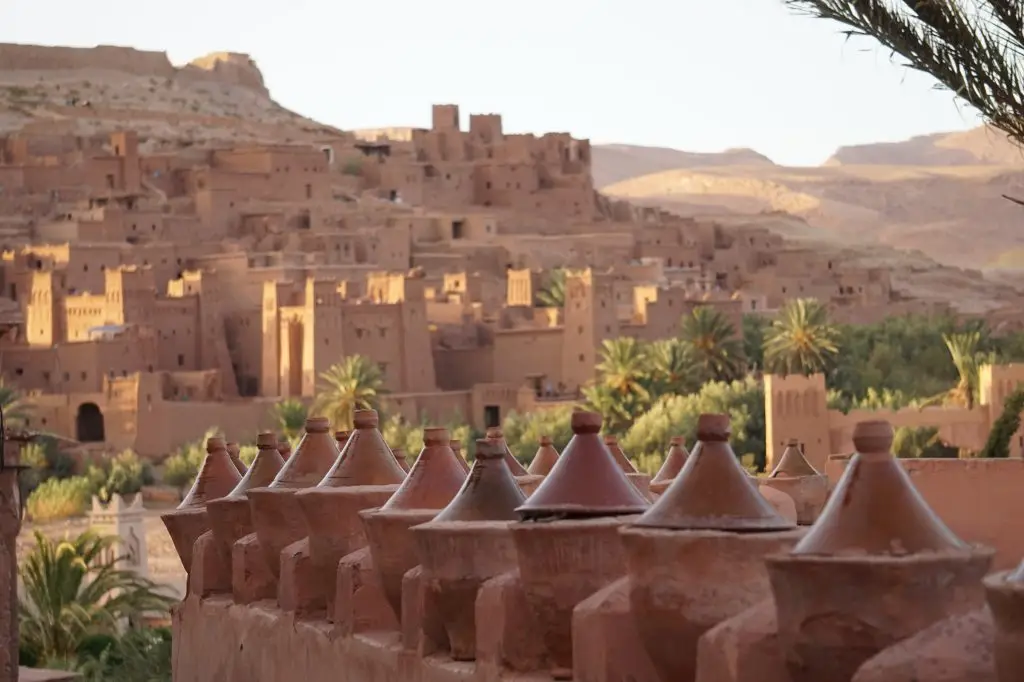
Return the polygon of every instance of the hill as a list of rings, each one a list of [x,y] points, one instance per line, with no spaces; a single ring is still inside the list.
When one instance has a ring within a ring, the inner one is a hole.
[[[79,48],[0,44],[0,135],[18,130],[28,135],[65,134],[88,136],[125,128],[136,129],[145,141],[144,151],[151,153],[165,147],[179,147],[208,142],[265,142],[269,143],[296,142],[337,131],[283,108],[271,99],[256,63],[247,55],[220,52],[206,55],[180,67],[173,66],[165,53],[143,51],[122,47]]]
[[[801,219],[801,230],[818,239],[846,245],[884,245],[903,250],[917,250],[942,263],[960,267],[977,268],[1014,266],[1024,259],[1006,256],[1024,250],[1024,209],[1004,199],[1003,195],[1024,196],[1024,158],[1017,148],[986,127],[970,131],[914,138],[905,142],[842,148],[825,166],[800,168],[773,165],[729,164],[652,171],[602,187],[610,195],[691,215],[709,211],[732,213],[782,212]],[[596,169],[595,174],[614,175],[607,170]]]
[[[682,168],[700,168],[712,166],[753,165],[774,165],[770,159],[750,149],[733,149],[718,153],[696,153],[667,148],[612,144],[613,145],[595,145],[592,150],[593,172],[595,186],[600,187],[641,175],[667,170]]]

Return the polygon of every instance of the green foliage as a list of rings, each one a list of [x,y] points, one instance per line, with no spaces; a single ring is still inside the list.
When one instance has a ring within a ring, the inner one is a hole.
[[[800,299],[788,300],[780,310],[764,337],[764,364],[766,371],[781,375],[794,374],[810,375],[825,372],[832,367],[838,352],[838,331],[829,321],[826,307],[814,299]]]
[[[721,312],[709,306],[700,306],[682,318],[679,338],[696,367],[697,380],[702,383],[709,381],[729,381],[740,378],[745,372],[746,361],[743,356],[743,345],[737,337],[735,328]]]
[[[698,393],[687,395],[668,395],[660,397],[644,415],[638,417],[620,443],[624,451],[639,462],[646,462],[644,469],[657,468],[667,449],[670,438],[675,435],[683,435],[689,443],[695,441],[696,423],[701,413],[722,413],[730,415],[733,436],[732,445],[738,456],[753,455],[754,465],[763,471],[765,456],[765,422],[763,385],[755,379],[749,377],[735,382],[711,382],[703,386]]]
[[[79,654],[80,665],[79,672],[84,682],[172,682],[172,652],[171,631],[165,628],[141,628],[129,630],[120,637],[96,638],[104,644],[101,649],[85,652],[80,649]]]
[[[144,485],[150,485],[155,481],[150,463],[142,460],[131,450],[125,450],[115,456],[89,466],[85,476],[92,482],[94,493],[99,496],[102,501],[109,501],[113,494],[127,495],[139,493]]]
[[[6,381],[5,377],[0,374],[0,407],[3,411],[5,426],[9,428],[14,427],[23,427],[27,418],[31,416],[31,406],[24,401],[22,392]]]
[[[752,370],[764,370],[764,346],[766,333],[770,325],[769,321],[761,315],[748,314],[742,317],[742,336],[743,352],[748,368]]]
[[[287,398],[276,403],[270,411],[275,424],[275,430],[286,437],[290,441],[295,442],[302,434],[308,414],[308,409],[302,401],[292,398]]]
[[[512,452],[519,461],[527,464],[531,462],[537,451],[541,437],[546,435],[551,437],[554,445],[559,451],[563,450],[572,436],[571,425],[572,406],[563,406],[547,409],[542,409],[529,413],[511,412],[504,420],[502,426],[503,434]]]
[[[566,270],[557,267],[549,272],[547,281],[536,294],[535,299],[535,305],[538,307],[546,307],[561,308],[565,306],[566,284]]]
[[[181,496],[192,485],[206,456],[206,441],[219,435],[219,428],[211,427],[201,438],[183,446],[174,454],[165,459],[162,479],[165,484],[177,487]]]
[[[474,441],[479,435],[467,424],[457,412],[446,424],[431,424],[424,415],[418,423],[408,422],[400,415],[392,415],[381,422],[380,429],[385,442],[392,448],[399,448],[403,450],[411,463],[422,449],[424,444],[424,430],[429,426],[437,425],[446,427],[451,435],[451,439],[459,441],[462,445],[462,452],[467,458],[472,459]]]
[[[984,458],[1009,458],[1009,445],[1013,436],[1021,426],[1021,413],[1024,409],[1024,388],[1018,387],[1005,401],[1003,411],[993,425],[985,445],[978,456]]]
[[[254,461],[260,449],[255,445],[249,444],[240,446],[239,457],[246,467],[250,467]]]
[[[36,531],[34,546],[20,562],[19,575],[22,584],[19,593],[19,627],[23,650],[43,667],[77,668],[80,652],[89,657],[87,639],[97,635],[120,636],[123,623],[147,614],[167,613],[174,599],[160,591],[157,585],[131,571],[119,567],[120,559],[115,557],[117,539],[101,537],[89,531],[67,540],[51,540]]]
[[[353,418],[355,410],[364,409],[376,409],[384,390],[384,378],[379,366],[367,357],[360,355],[351,355],[344,358],[342,362],[334,365],[320,375],[320,384],[312,408],[313,413],[329,418],[335,429],[353,429]]]
[[[898,458],[955,458],[959,455],[957,449],[945,445],[939,437],[938,429],[934,427],[900,427],[895,430],[892,451]]]
[[[85,476],[75,476],[66,479],[50,478],[42,482],[28,497],[26,503],[26,511],[34,522],[43,522],[83,515],[89,507],[95,489],[94,482]]]

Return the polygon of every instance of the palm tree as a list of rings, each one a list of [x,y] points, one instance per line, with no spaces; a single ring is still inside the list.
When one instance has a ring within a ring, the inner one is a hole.
[[[383,376],[378,365],[364,356],[352,355],[347,357],[340,363],[334,365],[320,375],[321,385],[313,404],[313,412],[328,417],[337,429],[352,428],[355,409],[376,409],[381,395],[385,393],[383,386]]]
[[[23,649],[32,653],[43,667],[75,667],[78,652],[85,639],[94,635],[117,635],[127,622],[146,614],[167,613],[176,599],[161,592],[157,584],[119,566],[121,558],[114,556],[117,537],[101,537],[89,530],[72,539],[52,540],[35,531],[35,545],[22,560],[18,570],[22,585],[19,594],[20,634]]]
[[[290,442],[296,440],[303,431],[308,414],[308,408],[299,400],[292,398],[287,398],[275,404],[271,410],[271,416],[274,421],[276,430],[284,435]]]
[[[603,342],[600,362],[597,366],[598,377],[595,384],[584,388],[584,396],[590,406],[603,415],[610,431],[617,431],[649,407],[650,401],[647,348],[634,338],[624,337]]]
[[[557,268],[550,271],[549,278],[545,286],[538,291],[536,296],[537,302],[540,307],[551,307],[560,308],[565,306],[565,297],[566,273],[564,269]]]
[[[660,396],[664,394],[687,394],[699,388],[699,383],[695,381],[694,363],[689,351],[689,347],[678,339],[668,339],[657,341],[651,344],[648,354],[651,371],[651,382],[653,392]]]
[[[764,344],[765,366],[768,371],[778,374],[802,374],[807,376],[824,372],[832,366],[838,354],[838,329],[830,323],[826,307],[816,300],[799,298],[786,302],[766,334]]]
[[[949,353],[953,365],[957,372],[956,385],[924,401],[924,405],[944,404],[973,409],[979,398],[979,369],[981,365],[995,361],[994,354],[979,351],[983,341],[981,332],[977,330],[957,333],[943,334],[943,341]]]
[[[1018,0],[978,0],[974,3],[870,0],[785,0],[786,4],[804,11],[813,16],[833,20],[843,25],[842,35],[869,37],[895,55],[899,55],[908,67],[929,75],[958,98],[978,110],[988,123],[1006,133],[1018,144],[1024,142],[1024,98],[1020,76],[1019,57],[1024,51],[1024,13]]]
[[[25,403],[21,391],[15,387],[7,383],[6,379],[0,374],[0,408],[3,412],[6,427],[17,426],[22,426],[30,415],[32,407]]]
[[[682,318],[680,339],[697,368],[701,383],[711,380],[722,381],[735,380],[743,375],[744,361],[741,342],[736,338],[736,329],[720,311],[707,306],[700,306]]]

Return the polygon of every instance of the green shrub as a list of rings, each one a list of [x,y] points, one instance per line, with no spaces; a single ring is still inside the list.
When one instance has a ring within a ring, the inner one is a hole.
[[[244,445],[240,447],[239,457],[246,467],[250,467],[255,459],[260,449],[255,445]]]
[[[98,464],[90,465],[85,476],[93,483],[94,493],[104,501],[108,501],[113,494],[128,495],[140,492],[143,486],[151,484],[154,478],[150,464],[140,459],[138,455],[131,450],[125,450],[114,457],[104,460]]]
[[[89,507],[94,490],[93,483],[87,476],[75,476],[63,479],[49,478],[38,486],[29,496],[26,503],[27,512],[35,522],[43,522],[83,515]]]
[[[540,438],[546,435],[552,438],[554,446],[561,452],[572,437],[571,424],[572,406],[561,406],[549,409],[543,409],[524,414],[513,412],[506,417],[502,426],[504,436],[512,452],[518,460],[527,464],[531,462],[539,446]]]

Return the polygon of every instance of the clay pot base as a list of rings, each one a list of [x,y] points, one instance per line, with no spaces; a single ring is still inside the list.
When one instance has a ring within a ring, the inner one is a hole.
[[[986,594],[986,601],[993,618],[995,627],[994,648],[994,658],[998,679],[1002,682],[1024,682],[1024,584],[1018,577],[1022,570],[1015,571],[1006,571],[987,576],[983,582]]]
[[[390,510],[382,509],[360,511],[360,516],[363,522],[374,568],[379,576],[385,596],[396,617],[400,623],[402,611],[401,602],[403,576],[418,564],[415,540],[412,535],[411,528],[432,520],[441,510],[405,509]]]
[[[301,489],[291,488],[271,488],[250,489],[248,495],[252,517],[252,523],[267,564],[275,578],[279,577],[281,552],[290,544],[303,538],[308,534],[304,517],[295,495]]]
[[[767,556],[766,563],[777,609],[778,639],[792,682],[820,682],[824,680],[850,680],[864,662],[884,649],[940,621],[978,608],[983,602],[982,579],[988,571],[994,552],[986,547],[970,551],[929,552],[898,557],[874,555],[840,557],[790,554]],[[836,633],[848,633],[836,640]]]
[[[253,532],[250,506],[247,498],[243,495],[238,497],[230,497],[212,501],[207,506],[207,512],[211,529],[218,542],[230,548],[233,543],[245,536]]]

